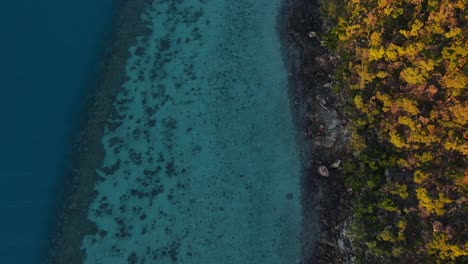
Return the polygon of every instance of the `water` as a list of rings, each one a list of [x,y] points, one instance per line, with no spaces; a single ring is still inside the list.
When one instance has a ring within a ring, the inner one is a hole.
[[[0,32],[2,37],[0,43],[0,76],[1,80],[0,111],[1,128],[0,133],[0,263],[10,264],[39,263],[40,256],[45,248],[57,198],[57,185],[67,164],[69,145],[75,129],[78,125],[78,113],[84,96],[94,77],[94,70],[100,53],[103,49],[103,42],[111,21],[113,0],[89,0],[73,1],[51,0],[16,0],[3,2],[0,11]]]
[[[108,128],[102,141],[105,148],[105,157],[101,168],[97,168],[101,179],[95,187],[98,194],[89,211],[89,219],[97,224],[99,233],[85,237],[82,244],[87,254],[84,264],[109,263],[296,263],[300,257],[299,234],[301,230],[300,185],[300,155],[294,139],[295,134],[289,105],[286,70],[281,59],[280,44],[275,26],[281,0],[208,0],[164,1],[153,1],[141,17],[152,30],[152,35],[137,37],[126,66],[127,81],[114,104],[119,114]]]

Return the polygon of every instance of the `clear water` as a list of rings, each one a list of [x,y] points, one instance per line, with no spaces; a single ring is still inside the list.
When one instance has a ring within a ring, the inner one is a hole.
[[[40,263],[40,256],[46,249],[49,232],[58,196],[57,186],[66,168],[71,138],[78,124],[78,114],[82,99],[92,81],[97,58],[103,47],[106,32],[110,28],[113,0],[86,0],[74,1],[52,0],[16,0],[3,2],[0,11],[0,81],[0,209],[0,264],[19,264]]]
[[[301,217],[299,190],[300,163],[288,98],[287,73],[281,58],[280,44],[275,27],[281,0],[201,0],[171,1],[153,1],[142,16],[152,31],[152,35],[138,38],[136,45],[130,48],[132,55],[127,64],[126,71],[129,78],[115,103],[120,117],[109,121],[116,124],[115,129],[108,129],[102,141],[106,151],[103,167],[97,170],[103,179],[94,186],[98,194],[89,211],[89,217],[99,228],[98,234],[85,236],[83,246],[87,254],[85,264],[113,263],[297,263],[300,252],[299,238]]]

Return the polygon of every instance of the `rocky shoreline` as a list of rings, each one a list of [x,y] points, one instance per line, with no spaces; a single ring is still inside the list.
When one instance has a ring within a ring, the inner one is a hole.
[[[46,254],[44,262],[53,264],[58,263],[83,263],[85,252],[81,247],[83,237],[88,234],[93,234],[97,232],[96,225],[88,220],[88,208],[96,195],[94,187],[99,178],[95,170],[101,166],[104,155],[104,149],[101,141],[104,134],[105,126],[112,126],[109,122],[117,113],[113,104],[122,84],[126,81],[125,66],[130,55],[128,48],[134,44],[137,36],[144,36],[148,34],[148,30],[142,22],[140,16],[149,0],[120,0],[116,5],[112,30],[102,61],[99,67],[99,79],[97,79],[84,108],[79,129],[74,141],[72,163],[72,167],[64,178],[60,195],[62,198],[58,208],[56,224],[50,237],[49,248]]]
[[[339,166],[333,166],[344,154],[344,145],[346,138],[338,99],[331,90],[332,76],[336,59],[321,44],[318,36],[323,30],[323,21],[321,20],[318,0],[286,0],[278,21],[280,33],[284,36],[284,54],[290,74],[290,94],[296,118],[295,122],[299,129],[298,142],[302,148],[304,169],[302,181],[303,225],[302,250],[303,254],[301,263],[344,263],[349,261],[347,242],[344,232],[344,227],[350,214],[348,202],[349,196],[341,179]],[[104,152],[101,140],[109,118],[116,114],[113,104],[114,99],[125,81],[125,65],[129,55],[128,49],[135,41],[137,36],[147,35],[148,31],[141,22],[140,15],[149,0],[121,0],[115,16],[109,47],[106,51],[100,71],[101,75],[89,99],[81,124],[81,128],[75,140],[73,167],[64,181],[62,193],[63,201],[59,208],[57,224],[51,237],[50,248],[46,258],[46,263],[82,263],[86,253],[81,248],[83,235],[97,233],[95,225],[88,220],[88,208],[95,196],[94,185],[99,179],[95,171],[101,164]],[[325,165],[329,170],[329,177],[320,176],[318,168]],[[320,234],[313,227],[307,227],[320,222]]]
[[[335,57],[324,47],[319,35],[326,30],[320,14],[320,5],[318,0],[299,0],[288,7],[287,16],[287,35],[286,42],[297,50],[297,62],[289,63],[291,87],[291,97],[294,102],[294,110],[296,117],[296,123],[301,133],[298,137],[303,146],[304,158],[304,171],[302,180],[303,226],[304,232],[302,240],[303,246],[303,256],[302,263],[348,263],[352,260],[350,243],[346,235],[346,228],[351,214],[349,201],[351,196],[347,191],[342,180],[341,161],[346,155],[345,145],[348,135],[345,126],[340,99],[332,91],[334,70],[339,62],[339,58]],[[312,234],[307,225],[320,224],[320,234]]]

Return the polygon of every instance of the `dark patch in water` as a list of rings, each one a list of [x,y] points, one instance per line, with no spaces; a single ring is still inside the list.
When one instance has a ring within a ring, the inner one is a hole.
[[[162,152],[159,152],[158,155],[158,160],[157,161],[162,163],[163,161],[164,163],[164,156]]]
[[[169,39],[161,39],[159,43],[159,50],[161,51],[165,51],[170,49],[171,45],[171,44]]]
[[[122,139],[117,137],[112,137],[114,138],[109,139],[109,146],[112,147],[116,146],[117,145],[121,146],[123,144],[123,140]]]
[[[142,132],[140,128],[136,128],[132,131],[132,135],[134,139],[134,140],[138,140],[140,137]]]
[[[141,153],[137,153],[132,149],[128,151],[130,152],[130,158],[134,164],[135,163],[137,165],[141,165],[142,161],[142,157],[143,158]]]
[[[172,261],[177,262],[177,257],[180,246],[180,243],[173,243],[170,248],[168,252],[169,255]]]
[[[127,263],[130,264],[137,264],[138,260],[138,258],[135,252],[133,252],[128,256],[127,261]]]
[[[108,232],[104,230],[100,230],[99,232],[99,236],[102,238],[104,238],[108,233]]]
[[[111,175],[120,168],[121,164],[121,162],[119,159],[117,162],[112,165],[108,167],[104,167],[101,169],[104,174],[109,175]],[[117,149],[119,148],[116,148],[113,150]]]
[[[172,161],[168,162],[165,167],[166,171],[166,176],[167,174],[170,178],[171,177],[175,175],[177,175],[176,170],[173,159]]]
[[[172,117],[169,117],[165,119],[164,118],[163,122],[166,128],[172,130],[176,129],[177,125],[177,121],[176,119]]]

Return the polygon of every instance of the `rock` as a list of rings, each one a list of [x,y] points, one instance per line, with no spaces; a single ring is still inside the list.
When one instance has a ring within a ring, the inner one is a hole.
[[[328,57],[322,56],[316,56],[314,60],[315,60],[315,66],[317,66],[319,70],[319,71],[323,71],[327,72],[330,71],[331,67],[331,65],[328,60]]]
[[[329,166],[334,169],[335,169],[339,168],[341,164],[341,160],[338,160],[336,161]]]
[[[423,220],[424,220],[430,217],[430,213],[425,209],[419,205],[418,207],[419,215]]]
[[[455,234],[455,230],[451,227],[448,224],[445,229],[445,233],[447,234],[449,239],[452,239]]]
[[[430,235],[429,234],[427,231],[423,230],[421,232],[421,236],[423,243],[427,243],[432,240],[432,236]]]
[[[324,177],[328,177],[329,175],[329,170],[326,168],[328,167],[326,167],[322,165],[323,166],[319,166],[318,169],[319,176],[320,175]]]
[[[319,102],[321,104],[324,106],[327,104],[326,100],[319,96],[316,96],[316,98]]]
[[[325,238],[321,237],[323,238],[320,238],[319,243],[323,244],[324,245],[331,246],[329,247],[337,248],[337,246],[335,242],[329,239]]]
[[[329,121],[328,126],[328,130],[333,130],[337,127],[338,123],[336,120],[337,119],[333,119]]]
[[[445,228],[441,222],[437,221],[434,221],[432,227],[433,225],[433,232],[441,232],[445,231]]]
[[[318,120],[317,115],[311,112],[312,111],[307,111],[305,115],[310,121],[315,122]]]

